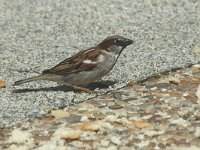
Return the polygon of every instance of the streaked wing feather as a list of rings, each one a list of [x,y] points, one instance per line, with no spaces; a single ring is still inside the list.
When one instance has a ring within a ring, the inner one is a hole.
[[[95,51],[94,52],[95,48],[91,48],[91,49],[89,52],[88,50],[82,51],[71,57],[67,59],[66,59],[57,65],[50,69],[46,70],[45,70],[41,73],[46,74],[55,74],[60,75],[72,73],[77,72],[91,70],[95,68],[98,64],[87,64],[82,62],[85,60],[86,57],[88,60],[95,61],[97,61],[97,59],[100,53],[99,51]]]

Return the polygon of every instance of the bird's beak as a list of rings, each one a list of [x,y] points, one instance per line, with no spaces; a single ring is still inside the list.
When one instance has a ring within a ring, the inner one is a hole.
[[[133,40],[129,39],[126,38],[123,42],[123,46],[125,46],[125,47],[129,45],[133,44]]]
[[[123,43],[121,43],[122,49],[126,48],[127,46],[133,44],[134,41],[130,39],[126,39],[128,38],[124,39]]]

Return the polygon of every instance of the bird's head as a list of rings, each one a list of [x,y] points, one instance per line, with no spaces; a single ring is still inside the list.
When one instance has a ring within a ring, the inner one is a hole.
[[[112,36],[108,37],[105,39],[100,43],[99,43],[97,47],[100,49],[107,50],[105,51],[111,52],[116,54],[120,54],[123,49],[127,47],[126,46],[133,44],[133,40],[126,38],[123,37],[118,35],[114,35],[116,36]]]

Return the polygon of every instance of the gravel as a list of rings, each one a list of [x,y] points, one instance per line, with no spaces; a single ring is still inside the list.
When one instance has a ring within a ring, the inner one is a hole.
[[[44,81],[28,83],[18,87],[11,87],[12,83],[16,80],[33,76],[45,69],[53,66],[59,62],[83,49],[93,46],[108,36],[118,34],[132,39],[136,42],[124,51],[113,71],[103,79],[114,81],[118,81],[115,88],[124,85],[124,81],[129,80],[140,80],[155,74],[175,68],[182,67],[199,62],[200,57],[192,53],[192,49],[200,47],[200,32],[199,28],[200,24],[200,1],[182,0],[184,1],[173,0],[169,1],[165,0],[161,1],[152,0],[144,1],[137,0],[133,1],[129,0],[119,0],[111,1],[103,0],[99,1],[93,0],[89,1],[85,0],[68,0],[64,1],[60,0],[27,1],[23,0],[0,0],[0,7],[0,79],[8,82],[8,88],[0,90],[0,127],[5,127],[13,125],[19,122],[23,122],[35,117],[39,117],[53,109],[84,100],[95,95],[76,93],[69,91],[63,87],[57,87],[56,83]],[[21,92],[13,93],[14,89],[22,89]]]

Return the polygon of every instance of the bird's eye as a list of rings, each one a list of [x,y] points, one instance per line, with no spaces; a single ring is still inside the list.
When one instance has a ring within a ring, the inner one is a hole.
[[[123,41],[121,39],[117,39],[114,41],[117,45],[117,43],[121,43]]]

